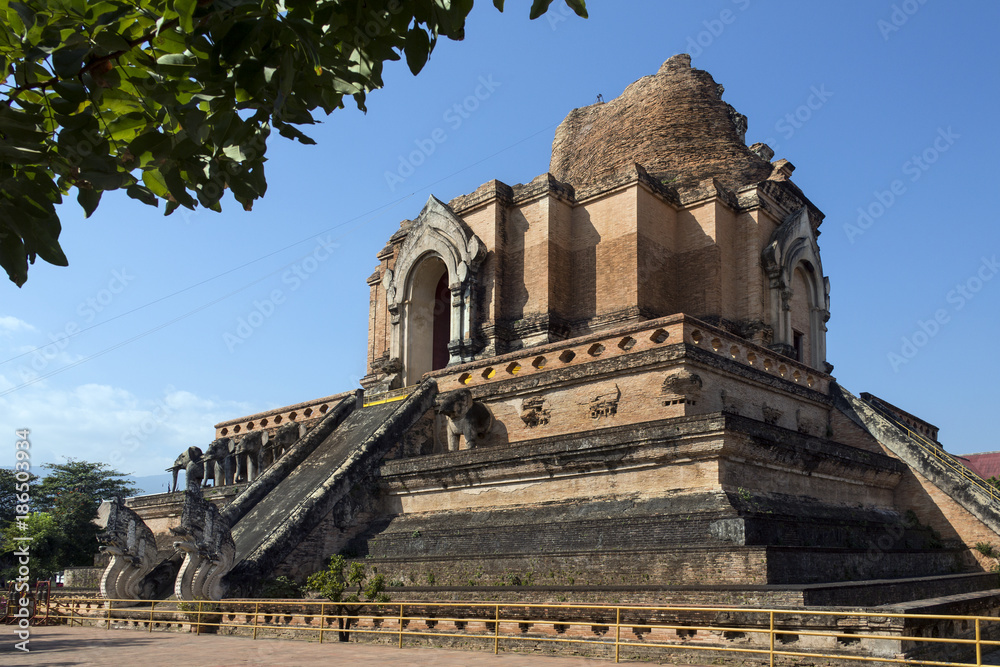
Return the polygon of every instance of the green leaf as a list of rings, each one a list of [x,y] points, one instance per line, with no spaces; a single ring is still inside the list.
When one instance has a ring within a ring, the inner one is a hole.
[[[553,0],[533,0],[532,6],[530,12],[529,17],[532,21],[546,13]]]
[[[143,170],[142,179],[144,184],[148,190],[158,197],[165,198],[169,195],[169,189],[163,176],[158,169]]]
[[[90,52],[90,48],[61,48],[52,55],[53,68],[56,75],[61,79],[70,79],[78,75],[83,67],[83,61]]]
[[[239,145],[231,145],[223,148],[223,154],[237,162],[243,162],[246,158],[246,156],[242,149]]]
[[[585,0],[566,0],[567,5],[579,16],[583,18],[589,18],[585,3]]]
[[[49,104],[52,106],[53,110],[60,114],[71,114],[75,112],[79,109],[79,103],[72,102],[63,98],[54,96],[49,98]]]
[[[160,57],[156,61],[158,65],[169,66],[190,66],[194,64],[194,59],[190,56],[183,53],[178,54],[167,54]]]
[[[149,122],[145,114],[137,112],[132,112],[117,117],[116,119],[108,123],[108,131],[112,139],[118,142],[125,141],[130,141],[138,135],[141,129],[146,127]]]
[[[75,80],[60,81],[53,84],[53,88],[60,96],[68,101],[79,104],[87,100],[87,95],[86,90],[82,84]]]
[[[275,127],[279,130],[280,135],[290,139],[297,139],[300,143],[308,145],[316,145],[315,141],[303,133],[293,125],[290,125],[286,123],[275,123]]]
[[[100,201],[103,191],[90,188],[79,188],[77,199],[79,204],[84,209],[86,218],[90,217],[96,209]]]
[[[179,22],[181,27],[185,32],[190,33],[194,31],[193,16],[197,4],[197,0],[173,0],[172,7],[177,12]]]
[[[127,188],[127,193],[129,197],[136,199],[148,205],[156,207],[158,206],[158,197],[148,188],[137,184],[133,184]]]
[[[8,6],[8,20],[11,20],[12,13],[17,19],[21,27],[18,31],[23,37],[35,27],[36,21],[35,13],[24,4],[20,2],[10,2]]]
[[[493,0],[493,1],[494,6],[501,12],[505,11],[504,10],[504,0]]]
[[[100,48],[109,53],[120,51],[127,51],[131,48],[129,42],[124,38],[112,30],[102,30],[95,35],[95,40]]]
[[[182,205],[190,209],[194,209],[196,205],[196,200],[188,193],[185,180],[181,176],[177,169],[172,169],[162,173],[170,194],[179,205]]]
[[[20,287],[27,281],[28,261],[27,253],[22,240],[19,235],[8,232],[4,234],[0,233],[0,264],[6,272],[10,280]]]
[[[426,31],[416,25],[407,32],[405,40],[404,50],[408,67],[414,75],[418,74],[426,64],[430,49],[430,39]]]
[[[57,241],[60,231],[60,227],[57,216],[53,213],[45,217],[28,219],[24,217],[15,224],[9,223],[24,241],[25,250],[30,254],[36,253],[49,263],[60,266],[68,266],[68,261]],[[30,215],[30,208],[24,205],[25,199],[14,202],[20,210],[24,211]]]

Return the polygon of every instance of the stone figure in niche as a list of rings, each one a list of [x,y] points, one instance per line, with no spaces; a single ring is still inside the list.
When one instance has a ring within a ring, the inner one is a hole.
[[[120,496],[101,503],[95,523],[103,530],[98,536],[101,552],[110,555],[110,561],[101,576],[100,590],[103,597],[116,600],[142,600],[141,582],[159,563],[155,538],[151,530],[135,512],[126,506]],[[115,606],[131,606],[125,602],[117,602]]]
[[[772,425],[777,424],[783,413],[779,410],[764,403],[762,407],[762,415],[765,423]]]
[[[608,417],[616,415],[618,406],[621,396],[620,388],[615,383],[615,391],[599,395],[590,401],[589,408],[591,418],[597,420],[603,417]]]
[[[236,442],[235,455],[237,467],[236,478],[237,482],[243,481],[250,482],[258,477],[261,467],[261,457],[263,446],[268,440],[268,433],[264,430],[247,433]]]
[[[523,400],[521,408],[520,418],[528,428],[533,428],[540,425],[546,425],[549,421],[550,411],[545,408],[545,396],[534,396]]]
[[[807,435],[818,435],[820,431],[818,423],[806,417],[802,416],[800,410],[796,410],[796,424],[798,432]]]
[[[468,389],[458,389],[444,395],[439,399],[438,408],[439,413],[447,417],[447,431],[446,442],[448,451],[459,451],[461,438],[464,435],[467,449],[479,446],[492,428],[495,419],[488,407],[480,402],[473,400],[471,393]]]
[[[172,480],[170,492],[177,491],[178,472],[183,469],[186,473],[187,478],[186,485],[190,485],[191,476],[196,475],[199,485],[204,477],[203,465],[201,463],[203,453],[201,449],[197,447],[190,447],[176,458],[174,464],[165,470],[172,473]],[[193,468],[191,466],[195,464]]]
[[[233,484],[233,469],[231,457],[233,443],[231,438],[223,437],[212,442],[205,452],[203,459],[205,467],[205,474],[204,485],[207,486],[209,480],[213,480],[214,487]]]
[[[661,393],[664,405],[673,405],[679,403],[688,403],[694,405],[701,396],[703,382],[699,375],[683,370],[666,376],[661,387]]]
[[[700,393],[703,383],[699,375],[686,371],[682,371],[667,376],[664,380],[661,390],[664,395],[678,395],[685,396]]]

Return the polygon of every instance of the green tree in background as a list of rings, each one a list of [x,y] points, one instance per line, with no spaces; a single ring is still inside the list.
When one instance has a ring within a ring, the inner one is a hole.
[[[11,556],[17,545],[13,537],[30,536],[32,578],[46,578],[68,566],[91,565],[98,550],[97,536],[101,530],[92,522],[102,500],[118,496],[125,497],[139,494],[139,489],[123,474],[104,464],[69,459],[64,463],[42,465],[48,472],[40,482],[31,482],[29,492],[31,513],[26,521],[19,521],[13,513],[14,504],[7,505],[7,471],[0,471],[0,509],[4,513],[0,517],[0,575],[9,578],[13,561]]]
[[[14,520],[16,513],[16,509],[19,484],[27,484],[29,488],[36,484],[38,477],[30,473],[26,482],[22,483],[17,481],[15,471],[10,469],[0,468],[0,528]]]
[[[55,206],[72,190],[88,217],[96,209],[104,192],[123,189],[131,197],[155,207],[162,198],[167,215],[182,206],[192,209],[199,205],[218,211],[226,189],[247,211],[266,190],[264,167],[266,144],[272,130],[303,143],[315,143],[299,128],[314,123],[313,112],[343,108],[346,95],[364,111],[367,92],[381,87],[383,63],[404,58],[414,75],[422,69],[440,36],[460,41],[473,0],[0,0],[0,65],[6,73],[0,86],[0,264],[14,283],[22,286],[36,257],[60,266],[68,263],[58,241],[61,225]],[[553,0],[532,0],[531,19],[546,13]],[[585,0],[565,0],[578,15],[586,17]],[[501,12],[505,1],[492,0]]]
[[[53,515],[45,512],[33,512],[22,522],[11,521],[0,529],[0,581],[5,582],[16,578],[19,566],[18,559],[15,554],[22,544],[16,538],[27,537],[31,539],[28,545],[30,556],[30,579],[29,584],[33,585],[36,580],[48,579],[64,568],[67,561],[66,548],[70,541],[60,524]]]

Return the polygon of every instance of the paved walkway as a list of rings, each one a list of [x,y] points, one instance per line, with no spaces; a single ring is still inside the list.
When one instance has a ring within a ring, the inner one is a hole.
[[[602,667],[615,664],[611,661],[582,658],[511,654],[494,655],[489,653],[426,648],[399,648],[351,643],[288,641],[164,632],[146,633],[134,631],[57,626],[32,628],[28,654],[14,649],[14,643],[18,641],[13,626],[0,626],[0,665],[7,667],[65,667],[87,665],[101,665],[115,667],[176,667],[181,664],[196,667],[222,667],[236,665],[265,665],[269,667],[298,667],[315,664],[372,665],[387,667],[457,667],[461,666],[518,667]]]
[[[115,667],[176,667],[180,665],[195,667],[226,667],[238,665],[265,665],[269,667],[300,667],[304,665],[325,664],[390,667],[603,667],[616,664],[606,660],[507,653],[498,655],[482,652],[427,648],[400,648],[331,641],[327,643],[234,637],[162,632],[148,633],[135,631],[57,626],[31,628],[30,653],[15,650],[14,645],[18,640],[13,627],[0,625],[0,664],[4,667],[69,667],[96,665]],[[983,665],[1000,665],[1000,651],[983,659]],[[740,664],[738,656],[734,656],[733,665]]]

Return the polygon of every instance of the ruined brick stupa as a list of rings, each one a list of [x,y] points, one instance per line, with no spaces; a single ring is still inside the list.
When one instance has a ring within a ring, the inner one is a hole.
[[[502,583],[535,584],[515,594],[544,597],[547,586],[591,599],[865,605],[926,599],[942,591],[967,594],[959,612],[991,604],[976,541],[996,541],[1000,518],[989,492],[956,472],[929,424],[871,395],[857,398],[834,382],[824,343],[831,305],[817,241],[823,214],[790,179],[794,167],[763,144],[746,145],[747,120],[722,99],[723,88],[677,55],[612,101],[572,111],[557,129],[549,172],[517,186],[494,181],[446,203],[433,197],[388,240],[368,281],[370,292],[368,371],[359,389],[217,424],[210,503],[199,504],[197,490],[132,499],[128,504],[157,537],[160,574],[184,595],[249,594],[275,573],[303,578],[336,552],[364,558],[395,584],[394,595],[445,596]],[[198,454],[180,463],[198,475]],[[191,547],[174,551],[178,532]],[[223,553],[224,571],[207,556]]]

